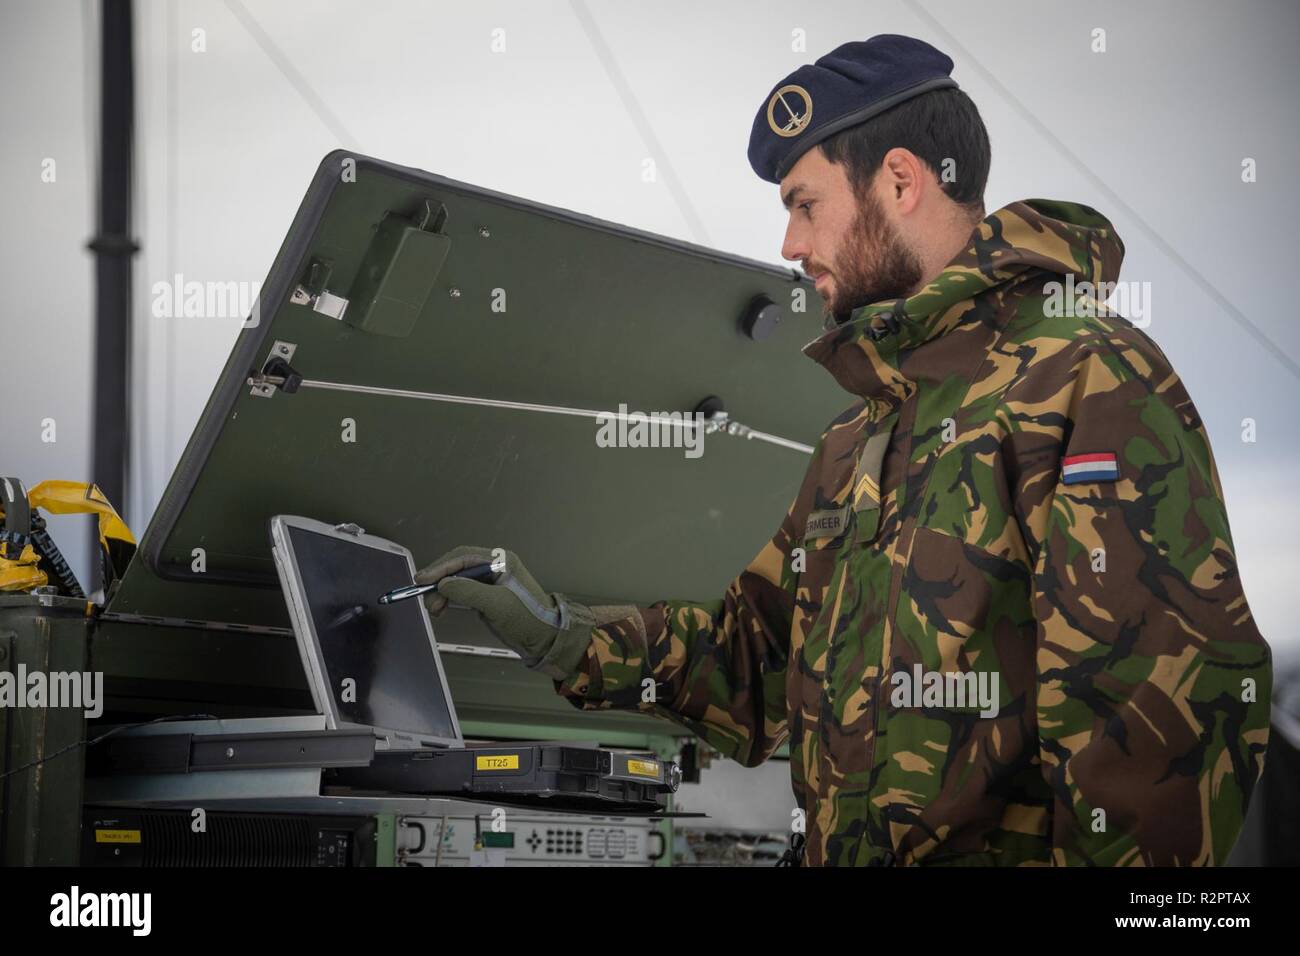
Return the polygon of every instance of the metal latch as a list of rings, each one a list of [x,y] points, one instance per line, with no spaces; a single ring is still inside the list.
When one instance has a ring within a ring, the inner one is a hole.
[[[291,304],[307,305],[317,312],[338,320],[342,320],[349,304],[348,299],[330,292],[326,288],[332,269],[332,263],[327,260],[313,259],[309,264],[305,279],[291,292],[290,299]]]
[[[753,429],[731,419],[722,400],[718,396],[710,395],[697,404],[693,414],[703,418],[704,434],[709,435],[721,432],[729,435],[748,438],[752,436]]]
[[[250,394],[255,397],[272,397],[278,389],[288,393],[296,392],[303,382],[303,376],[289,364],[296,350],[296,344],[276,339],[263,364],[261,371],[250,375],[246,383],[251,386]]]

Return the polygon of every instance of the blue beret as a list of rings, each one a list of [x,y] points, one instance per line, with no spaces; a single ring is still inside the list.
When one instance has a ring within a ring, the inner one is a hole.
[[[954,61],[926,42],[906,36],[887,34],[841,45],[812,64],[801,66],[774,87],[755,116],[748,153],[749,161],[760,178],[777,184],[807,150],[838,132],[861,123],[913,97],[932,90],[958,86],[950,76]]]

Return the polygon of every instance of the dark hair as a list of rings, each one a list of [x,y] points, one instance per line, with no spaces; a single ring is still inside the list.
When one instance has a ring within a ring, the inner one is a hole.
[[[859,197],[865,195],[887,152],[894,147],[906,148],[924,162],[940,181],[940,187],[949,198],[961,206],[973,217],[982,218],[984,214],[983,195],[990,166],[990,146],[986,128],[973,101],[961,89],[949,88],[924,93],[888,110],[866,122],[839,132],[821,143],[819,147],[830,162],[846,165],[850,184]],[[943,163],[946,158],[955,161],[956,179],[952,182],[942,182]]]

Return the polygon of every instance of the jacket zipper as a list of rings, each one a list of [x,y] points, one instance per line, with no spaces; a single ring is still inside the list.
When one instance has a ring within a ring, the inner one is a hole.
[[[882,721],[880,700],[885,681],[892,644],[895,614],[901,594],[901,583],[905,568],[896,564],[896,559],[903,544],[907,541],[907,553],[910,557],[917,513],[913,512],[906,520],[888,553],[891,569],[890,589],[885,614],[876,686],[873,691],[872,704],[872,732],[868,747],[866,766],[869,773],[873,767],[877,741],[880,735]],[[897,506],[901,510],[908,503],[905,496],[912,464],[911,460],[920,389],[904,401],[898,412],[899,416],[894,432],[906,428],[906,447],[903,451],[903,472],[900,484],[896,490]],[[886,848],[870,847],[877,850],[884,849],[891,866],[896,858],[893,846]],[[882,486],[882,515],[884,494]]]
[[[885,685],[885,672],[891,650],[898,605],[901,597],[901,584],[905,566],[893,567],[882,648],[878,682],[872,703],[873,711],[873,724],[866,765],[870,769],[874,763],[877,742],[881,728],[880,688]],[[899,509],[906,503],[901,493],[907,491],[908,479],[911,471],[916,419],[919,413],[921,390],[918,384],[916,391],[904,401],[899,411],[898,428],[907,427],[907,447],[904,454],[902,482],[900,486]],[[931,471],[917,490],[917,506],[903,525],[890,553],[891,564],[906,541],[907,563],[911,561],[915,540],[920,503],[924,500],[933,472]],[[975,364],[967,380],[963,395],[968,394],[971,385],[991,355],[1007,336],[1006,328],[1004,324],[997,331],[982,357]],[[891,839],[891,847],[875,849],[884,850],[891,864],[899,858]]]

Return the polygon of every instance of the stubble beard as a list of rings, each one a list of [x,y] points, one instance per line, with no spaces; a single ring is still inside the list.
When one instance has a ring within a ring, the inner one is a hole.
[[[866,305],[906,297],[921,284],[923,273],[921,262],[912,249],[907,246],[884,214],[880,202],[874,195],[869,194],[860,206],[850,229],[846,246],[839,254],[833,267],[834,295],[824,304],[824,314],[842,324],[853,311]]]

